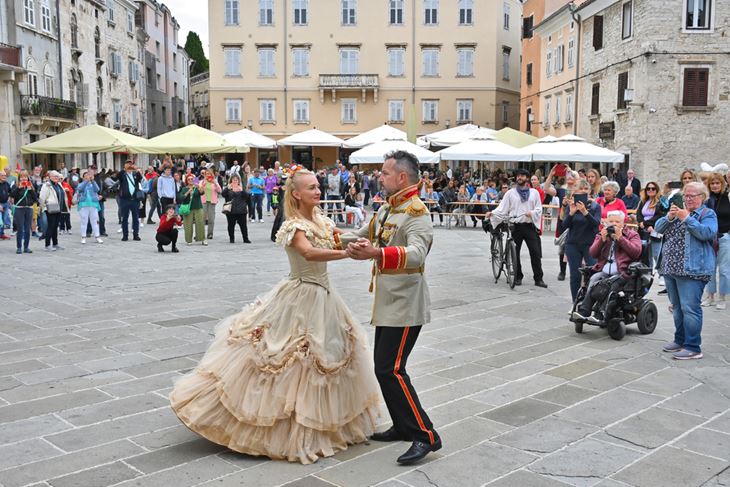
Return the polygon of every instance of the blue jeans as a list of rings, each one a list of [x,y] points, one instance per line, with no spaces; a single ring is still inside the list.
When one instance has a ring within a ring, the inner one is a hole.
[[[129,214],[132,213],[132,228],[134,237],[139,235],[139,202],[136,200],[119,198],[119,208],[121,212],[123,238],[128,238],[128,232]]]
[[[267,198],[267,212],[269,212],[272,210],[273,204],[273,193],[268,193],[266,194]]]
[[[257,214],[259,220],[263,219],[263,202],[264,194],[263,193],[259,194],[250,194],[250,207],[249,216],[255,220]]]
[[[719,249],[716,262],[716,269],[707,287],[707,293],[714,294],[718,291],[717,284],[717,275],[719,270],[719,294],[725,296],[730,295],[730,234],[726,233],[719,240]]]
[[[650,239],[651,256],[652,258],[651,266],[653,270],[658,271],[657,265],[659,256],[661,250],[662,244],[661,240]]]
[[[700,280],[669,275],[664,275],[665,282],[670,302],[672,303],[675,328],[674,342],[693,352],[701,352],[701,336],[703,315],[700,303],[706,283]]]
[[[29,242],[31,231],[31,225],[33,217],[33,207],[16,207],[14,218],[17,228],[16,239],[17,249],[29,249]]]
[[[3,216],[3,220],[4,226],[9,227],[11,226],[11,214],[12,208],[11,203],[7,202],[2,204],[4,210],[2,214]]]
[[[565,248],[565,254],[567,258],[570,274],[570,289],[572,298],[574,301],[580,288],[582,276],[579,269],[584,261],[586,266],[591,266],[595,264],[595,260],[589,254],[590,244],[580,245],[576,244],[566,243]]]

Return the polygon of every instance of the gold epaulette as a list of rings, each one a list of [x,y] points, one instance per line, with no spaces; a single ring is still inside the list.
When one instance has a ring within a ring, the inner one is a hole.
[[[417,216],[421,216],[429,214],[429,210],[420,198],[416,197],[411,200],[409,205],[405,208],[405,212],[410,216],[416,217]]]

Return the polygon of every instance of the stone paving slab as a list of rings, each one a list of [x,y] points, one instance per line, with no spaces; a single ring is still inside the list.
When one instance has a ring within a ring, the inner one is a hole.
[[[623,341],[610,340],[605,331],[591,326],[578,336],[566,318],[570,304],[568,284],[554,279],[559,262],[550,235],[542,241],[548,290],[526,285],[512,290],[491,278],[487,239],[482,231],[437,229],[427,271],[433,302],[433,322],[424,328],[410,358],[409,373],[445,445],[420,465],[398,467],[394,460],[408,444],[363,443],[310,466],[239,455],[204,440],[181,425],[168,406],[167,396],[174,380],[194,367],[210,342],[215,324],[268,290],[289,271],[282,250],[268,240],[269,225],[250,225],[252,245],[227,244],[223,215],[219,215],[218,230],[209,247],[183,246],[180,254],[156,253],[153,227],[142,228],[142,242],[121,243],[113,232],[103,246],[81,246],[75,237],[60,236],[67,251],[16,256],[8,242],[0,243],[0,258],[23,263],[7,276],[0,302],[0,486],[91,487],[277,486],[310,487],[375,485],[389,487],[489,485],[503,487],[721,486],[730,484],[730,330],[730,313],[705,310],[704,360],[677,364],[659,349],[673,334],[666,298],[650,293],[659,308],[659,324],[654,335],[639,335],[633,328]],[[367,323],[372,299],[366,290],[371,268],[365,263],[342,261],[330,264],[332,282],[360,322]],[[195,285],[179,285],[195,275]],[[381,418],[382,428],[389,426],[387,414]],[[365,326],[370,341],[374,330]]]

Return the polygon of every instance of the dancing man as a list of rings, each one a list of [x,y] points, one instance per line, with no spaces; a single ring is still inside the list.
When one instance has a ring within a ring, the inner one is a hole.
[[[346,249],[349,256],[357,260],[373,260],[373,274],[370,291],[375,293],[371,324],[376,326],[374,349],[375,372],[393,424],[389,430],[372,435],[374,441],[412,441],[410,448],[396,460],[401,464],[411,464],[422,459],[430,452],[439,450],[442,445],[441,440],[420,403],[406,370],[407,361],[423,325],[430,321],[430,297],[424,274],[425,262],[433,240],[433,230],[427,208],[418,196],[419,167],[417,158],[406,151],[396,151],[386,155],[380,179],[381,187],[388,195],[387,203],[380,207],[368,226],[357,232],[334,235],[338,246]]]

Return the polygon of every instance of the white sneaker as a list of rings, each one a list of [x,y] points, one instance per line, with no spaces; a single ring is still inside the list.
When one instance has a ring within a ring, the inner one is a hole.
[[[723,299],[722,301],[718,301],[716,304],[716,310],[725,310],[726,308],[726,303]]]
[[[86,244],[86,238],[84,237],[85,238],[81,238],[81,244]]]
[[[662,287],[665,287],[665,281],[663,276],[660,276],[658,280],[658,285]]]
[[[103,240],[99,237],[96,237],[96,242],[99,244],[103,244]]]
[[[122,231],[122,228],[119,228],[117,231],[117,233],[122,233],[123,229]]]
[[[140,229],[141,228],[145,227],[144,226],[144,225],[141,221],[139,224]]]
[[[264,223],[264,221],[265,220],[261,219],[260,218],[259,223]]]
[[[704,307],[708,307],[715,306],[715,304],[714,297],[707,297],[701,302],[701,306]]]
[[[208,246],[208,244],[207,240],[203,240],[202,243],[203,246]]]

